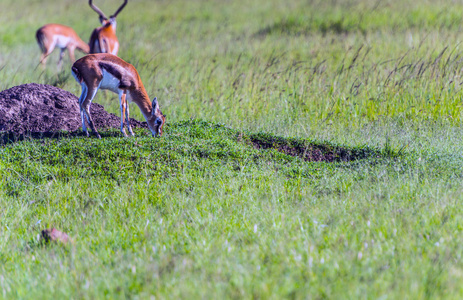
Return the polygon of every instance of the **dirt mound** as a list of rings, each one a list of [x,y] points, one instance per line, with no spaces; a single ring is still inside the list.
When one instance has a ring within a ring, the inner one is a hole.
[[[73,132],[78,130],[81,126],[80,112],[77,97],[71,93],[53,86],[33,83],[16,86],[0,92],[0,132],[5,132],[18,134],[33,133],[43,133],[48,134],[63,131]],[[91,114],[96,127],[98,130],[106,128],[120,128],[120,117],[105,111],[103,106],[96,103],[92,103],[91,108]],[[131,118],[131,125],[134,127],[142,127],[147,128],[146,122],[141,122]]]

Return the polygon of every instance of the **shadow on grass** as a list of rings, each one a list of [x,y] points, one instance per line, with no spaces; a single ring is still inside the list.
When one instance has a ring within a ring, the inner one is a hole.
[[[391,155],[386,155],[385,151],[371,148],[368,146],[348,148],[350,147],[340,146],[328,143],[317,143],[302,139],[288,138],[284,138],[262,133],[257,134],[252,134],[247,137],[249,142],[255,149],[273,149],[287,155],[300,158],[306,161],[325,162],[345,162],[359,160],[373,157],[394,156],[392,152]]]
[[[304,161],[319,162],[345,162],[354,161],[371,158],[394,158],[402,155],[403,148],[397,149],[391,146],[387,138],[386,143],[384,148],[372,147],[368,145],[363,145],[352,147],[342,145],[338,145],[325,141],[314,141],[309,139],[299,138],[288,138],[276,136],[268,133],[255,133],[247,131],[241,131],[230,128],[222,124],[217,124],[201,120],[186,120],[172,125],[169,129],[172,129],[174,135],[176,133],[186,132],[198,138],[204,138],[210,140],[214,138],[227,139],[243,143],[257,150],[274,150],[289,156],[302,158]]]
[[[297,36],[304,35],[309,35],[315,32],[318,32],[324,35],[328,33],[340,34],[347,34],[353,32],[361,32],[365,35],[365,31],[361,26],[358,21],[340,16],[334,16],[324,19],[313,19],[302,17],[293,17],[295,16],[282,19],[261,29],[254,34],[254,37],[263,37],[274,34],[280,34]]]
[[[244,131],[240,131],[226,127],[225,125],[212,123],[202,120],[187,120],[172,124],[167,130],[167,136],[162,137],[169,140],[169,134],[176,136],[186,135],[201,140],[220,140],[227,139],[239,143],[244,143],[248,146],[258,150],[274,150],[289,156],[296,157],[309,162],[348,162],[371,158],[390,158],[400,156],[403,149],[394,149],[387,140],[384,148],[371,147],[367,145],[352,147],[343,146],[323,141],[313,141],[308,139],[296,138],[286,138],[277,136],[267,133],[255,133]],[[23,134],[19,134],[10,132],[0,132],[0,146],[26,140],[34,140],[71,138],[88,138],[80,131],[70,132],[62,131],[57,132],[31,132]],[[115,129],[100,130],[101,138],[118,137],[123,137],[119,130]],[[141,137],[146,136],[146,129],[135,130],[135,137]],[[183,138],[179,143],[188,143]],[[90,138],[95,138],[91,133]]]

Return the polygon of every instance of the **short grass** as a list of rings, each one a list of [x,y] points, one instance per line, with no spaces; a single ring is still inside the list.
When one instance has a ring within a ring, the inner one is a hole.
[[[163,138],[152,139],[141,129],[135,138],[122,139],[117,130],[103,133],[103,140],[67,135],[54,139],[1,140],[0,153],[0,297],[7,298],[176,298],[462,298],[463,267],[462,154],[462,71],[461,26],[462,4],[449,1],[275,1],[209,1],[163,1],[131,0],[118,17],[118,34],[121,45],[120,56],[136,66],[151,98],[157,96],[168,121]],[[0,6],[0,90],[28,82],[48,83],[80,95],[79,87],[70,74],[69,60],[61,72],[56,71],[57,53],[53,54],[46,71],[36,68],[40,54],[34,39],[35,30],[47,22],[70,24],[86,41],[98,18],[85,1],[3,0]],[[309,162],[298,151],[296,157],[280,152],[282,145],[335,153],[348,153],[353,160]],[[53,226],[68,233],[75,240],[71,246],[43,245],[39,239],[40,229]],[[117,95],[99,92],[96,101],[118,115]],[[121,1],[105,0],[94,2],[110,15]],[[131,113],[141,120],[139,110],[133,106]]]

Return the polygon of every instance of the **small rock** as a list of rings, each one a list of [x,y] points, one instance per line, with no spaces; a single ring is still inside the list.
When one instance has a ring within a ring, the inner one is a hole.
[[[42,239],[46,242],[52,241],[59,242],[65,244],[67,244],[70,240],[69,236],[66,233],[59,231],[55,228],[49,228],[51,229],[46,229],[42,230]]]

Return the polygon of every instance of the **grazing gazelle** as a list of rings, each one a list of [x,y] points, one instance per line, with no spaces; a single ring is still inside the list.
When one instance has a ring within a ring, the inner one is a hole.
[[[80,38],[72,28],[64,25],[56,24],[46,24],[36,31],[36,36],[37,42],[42,52],[40,61],[45,68],[47,58],[56,47],[61,49],[58,65],[60,67],[66,48],[69,52],[69,56],[72,64],[75,60],[74,51],[76,48],[85,53],[89,53],[89,46],[83,41]]]
[[[116,17],[125,6],[129,0],[125,0],[124,2],[112,16],[108,19],[102,11],[92,3],[92,0],[89,0],[89,4],[92,9],[99,14],[99,18],[102,26],[95,29],[92,33],[89,43],[90,49],[90,53],[108,53],[112,54],[117,55],[119,47],[119,43],[116,34]]]
[[[86,127],[84,118],[86,118],[93,133],[99,138],[101,138],[94,125],[90,113],[90,105],[98,90],[99,89],[107,89],[119,95],[121,115],[121,132],[127,137],[124,127],[124,114],[130,135],[134,135],[129,122],[129,107],[128,102],[131,101],[137,104],[146,120],[149,128],[153,136],[162,135],[162,128],[166,119],[159,107],[156,96],[151,102],[137,71],[134,66],[114,55],[100,53],[102,54],[90,54],[81,58],[74,63],[72,67],[72,73],[75,78],[82,88],[82,92],[79,101],[83,132],[88,136],[89,135]]]

